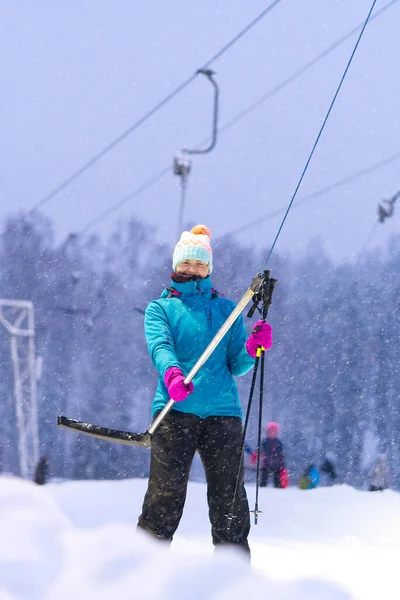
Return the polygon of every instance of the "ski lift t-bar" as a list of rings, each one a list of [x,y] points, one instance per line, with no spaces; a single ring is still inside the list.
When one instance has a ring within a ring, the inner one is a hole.
[[[163,419],[173,406],[175,401],[170,398],[166,405],[158,415],[145,433],[138,433],[116,430],[79,421],[74,420],[64,416],[58,416],[57,423],[59,427],[71,429],[78,432],[107,441],[136,446],[147,447],[151,446],[151,437]],[[260,292],[266,285],[270,288],[271,284],[276,280],[269,279],[270,271],[266,270],[255,276],[250,286],[220,329],[190,371],[184,380],[184,384],[188,385],[213,352],[224,336],[228,331],[252,298],[254,298],[253,306],[251,310],[253,313],[260,299]]]

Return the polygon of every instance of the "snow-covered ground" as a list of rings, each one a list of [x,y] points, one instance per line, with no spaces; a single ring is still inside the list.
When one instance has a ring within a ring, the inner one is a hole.
[[[391,491],[369,493],[342,486],[305,491],[292,488],[282,490],[260,489],[259,506],[264,511],[251,532],[252,562],[250,567],[238,552],[226,550],[214,556],[210,539],[204,484],[191,482],[183,519],[172,546],[168,548],[137,532],[136,523],[146,485],[146,480],[53,483],[43,487],[11,477],[0,477],[0,600],[128,600],[132,599],[155,600],[237,600],[270,598],[274,600],[342,600],[347,599],[400,600],[400,494]],[[250,507],[254,506],[254,486],[248,485]]]

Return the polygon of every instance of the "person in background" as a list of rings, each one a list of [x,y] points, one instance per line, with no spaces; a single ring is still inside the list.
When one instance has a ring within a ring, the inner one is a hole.
[[[367,479],[368,491],[382,491],[390,486],[390,470],[388,464],[386,455],[381,453],[378,456],[376,460],[372,466],[368,474]]]
[[[269,422],[266,427],[267,437],[262,441],[261,448],[262,453],[261,460],[261,468],[260,487],[267,487],[269,477],[272,477],[273,486],[277,488],[281,488],[281,472],[285,467],[283,448],[281,440],[277,437],[279,432],[279,425],[275,422]]]
[[[251,456],[253,453],[253,451],[250,445],[246,442],[244,444],[244,452],[249,455]]]
[[[301,476],[298,483],[300,489],[314,489],[319,485],[320,481],[320,474],[315,464],[311,463],[305,470]]]
[[[36,466],[33,481],[38,485],[44,485],[47,481],[48,477],[49,465],[49,460],[47,456],[42,456],[39,460]]]
[[[320,468],[321,480],[321,485],[325,486],[329,486],[333,485],[337,479],[337,475],[335,467],[332,459],[327,456],[322,463]]]
[[[243,375],[253,368],[258,347],[263,346],[267,351],[272,345],[272,328],[264,321],[258,321],[248,339],[242,317],[238,318],[189,385],[184,384],[184,379],[235,307],[233,302],[223,297],[213,288],[210,276],[213,266],[210,232],[203,224],[183,233],[174,250],[172,280],[169,287],[163,291],[160,298],[149,303],[145,315],[145,336],[151,358],[159,374],[158,384],[152,407],[153,419],[171,398],[176,402],[152,435],[150,474],[138,527],[160,540],[170,542],[180,522],[185,502],[190,469],[196,450],[200,455],[207,479],[207,493],[212,539],[215,548],[225,545],[235,546],[250,554],[248,539],[250,524],[249,508],[244,483],[242,410],[234,377]],[[233,516],[228,527],[228,515]]]

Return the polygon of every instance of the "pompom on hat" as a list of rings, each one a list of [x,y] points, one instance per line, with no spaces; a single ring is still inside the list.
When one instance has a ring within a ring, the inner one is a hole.
[[[200,260],[209,266],[209,273],[211,273],[213,268],[212,255],[212,250],[210,242],[211,237],[210,230],[204,225],[197,225],[189,231],[184,231],[175,247],[173,255],[173,270],[175,271],[178,264],[185,260]]]
[[[278,435],[279,429],[279,424],[276,422],[271,421],[266,426],[267,435],[269,433],[273,433],[276,435]]]

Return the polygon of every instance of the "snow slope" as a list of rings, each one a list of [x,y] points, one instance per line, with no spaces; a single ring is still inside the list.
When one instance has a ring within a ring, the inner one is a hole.
[[[238,552],[226,550],[214,556],[210,539],[204,484],[191,482],[183,519],[172,546],[168,548],[137,532],[135,526],[146,485],[146,480],[67,482],[39,487],[14,477],[0,477],[0,600],[106,600],[114,599],[179,600],[183,599],[240,600],[249,597],[283,600],[333,600],[360,599],[399,600],[400,586],[397,570],[400,556],[400,494],[390,491],[373,493],[358,491],[346,486],[303,491],[293,488],[278,490],[269,488],[260,490],[259,506],[263,512],[251,533],[252,569]],[[248,486],[250,505],[254,507],[254,486]]]

